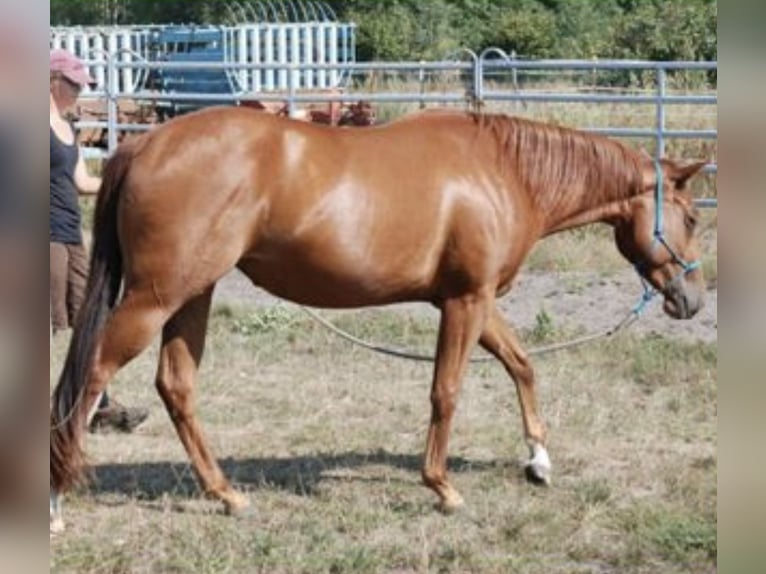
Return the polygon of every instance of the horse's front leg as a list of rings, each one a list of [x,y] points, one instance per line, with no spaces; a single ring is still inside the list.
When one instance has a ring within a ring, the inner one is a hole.
[[[440,499],[439,508],[445,512],[450,512],[463,505],[463,499],[447,479],[447,463],[448,443],[451,424],[456,405],[461,383],[471,351],[477,342],[484,326],[492,300],[490,295],[474,294],[457,299],[447,300],[443,305],[432,390],[431,394],[432,414],[428,436],[423,471],[423,480],[426,485],[437,493]]]
[[[527,355],[522,348],[516,335],[494,305],[480,339],[480,344],[501,361],[516,385],[522,416],[526,440],[529,447],[531,457],[525,468],[527,477],[531,482],[548,485],[551,477],[551,462],[545,446],[546,440],[546,429],[538,413],[534,371]]]

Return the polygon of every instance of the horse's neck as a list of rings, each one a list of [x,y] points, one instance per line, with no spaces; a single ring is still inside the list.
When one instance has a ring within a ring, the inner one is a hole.
[[[577,156],[560,154],[552,152],[549,168],[562,175],[554,178],[530,178],[526,186],[532,202],[544,217],[543,236],[561,231],[601,221],[610,221],[625,214],[629,208],[630,198],[640,191],[636,177],[630,170],[631,166],[625,166],[602,157],[587,167],[571,175],[567,174],[565,166],[555,165],[556,160],[564,162],[568,165],[577,160]],[[612,142],[605,142],[605,146],[612,145]]]
[[[598,191],[585,189],[581,186],[574,186],[555,193],[555,200],[549,203],[544,211],[545,219],[543,234],[544,236],[598,222],[608,222],[625,215],[629,208],[630,196],[625,194],[623,190],[607,189]]]
[[[546,236],[567,230],[598,222],[612,222],[626,217],[629,211],[630,198],[620,197],[607,202],[585,207],[579,205],[577,209],[547,217],[542,236]]]
[[[629,197],[638,192],[640,186],[639,161],[634,151],[613,140],[580,131],[507,116],[479,117],[479,126],[493,135],[502,155],[511,165],[513,187],[521,186],[535,212],[541,216],[543,235],[610,218],[625,209]]]

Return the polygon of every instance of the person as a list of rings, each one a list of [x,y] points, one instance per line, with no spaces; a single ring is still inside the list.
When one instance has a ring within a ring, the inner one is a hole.
[[[74,128],[67,116],[73,109],[83,87],[95,83],[81,60],[66,50],[58,49],[50,51],[50,295],[52,335],[72,327],[84,298],[89,266],[88,255],[81,228],[81,212],[77,194],[95,195],[100,187],[101,179],[90,174],[80,151]],[[90,430],[113,430],[130,433],[148,417],[148,409],[123,406],[104,393],[90,425]]]

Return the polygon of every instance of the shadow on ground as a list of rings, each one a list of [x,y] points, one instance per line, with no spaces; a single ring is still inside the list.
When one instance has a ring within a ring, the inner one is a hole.
[[[286,458],[236,459],[225,459],[220,461],[223,472],[238,488],[248,491],[256,491],[260,489],[280,489],[297,495],[312,496],[316,494],[318,485],[324,481],[405,482],[415,484],[419,482],[422,456],[389,453],[385,449],[370,453],[318,454],[314,456],[302,456]],[[155,462],[134,464],[108,464],[95,466],[92,470],[91,493],[95,495],[115,494],[129,496],[137,500],[153,501],[168,495],[187,497],[199,496],[200,491],[189,464],[172,462]],[[449,461],[449,472],[457,473],[488,470],[518,464],[514,462],[476,461],[453,456]],[[385,470],[375,471],[375,466],[407,471],[412,475],[404,477],[391,477]],[[523,477],[523,469],[519,468],[519,476]]]

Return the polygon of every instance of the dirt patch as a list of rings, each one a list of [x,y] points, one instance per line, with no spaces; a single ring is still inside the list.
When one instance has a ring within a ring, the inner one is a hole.
[[[518,328],[524,330],[534,328],[538,317],[544,313],[554,328],[587,333],[602,331],[613,326],[628,313],[641,297],[642,289],[637,276],[631,269],[608,275],[589,272],[522,273],[509,294],[499,300],[499,305],[506,317]],[[640,320],[630,327],[633,332],[643,334],[660,334],[666,337],[687,341],[715,342],[717,338],[717,288],[710,288],[706,296],[705,305],[698,315],[690,320],[675,320],[665,315],[659,297],[647,307]],[[282,304],[281,300],[258,288],[254,288],[247,278],[235,270],[218,283],[214,302],[218,304],[234,304],[275,305]],[[417,303],[397,305],[390,307],[411,313],[437,314],[429,305]]]

